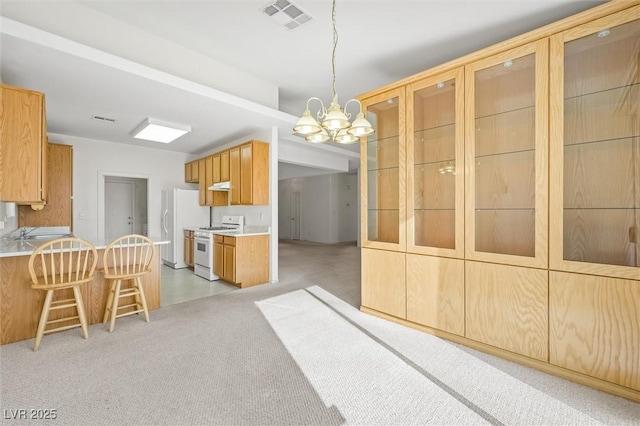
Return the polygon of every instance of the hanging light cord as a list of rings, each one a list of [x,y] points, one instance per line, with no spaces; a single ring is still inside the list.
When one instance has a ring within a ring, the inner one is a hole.
[[[332,72],[333,76],[332,85],[332,100],[337,103],[336,80],[335,61],[336,51],[338,40],[338,34],[336,26],[336,10],[335,12],[336,4],[336,0],[332,0],[332,16],[333,38],[332,61]]]

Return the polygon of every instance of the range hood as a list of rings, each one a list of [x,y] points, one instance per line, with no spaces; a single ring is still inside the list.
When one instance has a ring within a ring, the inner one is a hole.
[[[230,181],[224,181],[226,182],[222,182],[214,183],[212,186],[208,187],[208,190],[219,191],[229,191],[230,189]]]

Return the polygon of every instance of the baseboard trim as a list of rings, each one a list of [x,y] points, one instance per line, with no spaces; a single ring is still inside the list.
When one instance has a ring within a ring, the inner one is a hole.
[[[360,310],[365,313],[434,335],[441,338],[514,362],[536,369],[540,371],[618,396],[640,403],[640,391],[636,390],[570,370],[489,345],[454,334],[395,317],[373,309],[361,305]]]

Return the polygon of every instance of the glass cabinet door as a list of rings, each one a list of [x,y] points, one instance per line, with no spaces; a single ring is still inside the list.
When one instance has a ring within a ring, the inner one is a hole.
[[[408,251],[426,254],[451,256],[462,258],[464,253],[464,189],[464,89],[464,69],[461,68],[411,84],[407,89],[408,116],[407,123],[407,201]]]
[[[467,143],[466,162],[467,228],[466,252],[469,259],[488,261],[543,268],[547,266],[547,215],[548,193],[547,187],[548,119],[548,40],[546,39],[470,64],[466,69],[466,135]]]
[[[404,98],[404,87],[366,99],[362,101],[368,119],[375,129],[374,133],[361,140],[361,166],[362,180],[361,191],[367,196],[363,210],[362,226],[363,232],[362,239],[364,247],[383,248],[394,250],[402,250],[406,249],[404,232],[405,212],[405,197],[403,189],[405,185]]]
[[[552,204],[551,217],[559,225],[552,228],[552,249],[551,256],[554,268],[587,273],[604,273],[625,278],[640,279],[640,256],[638,248],[640,209],[640,72],[638,68],[640,55],[640,8],[635,8],[635,13],[619,13],[552,37],[551,76],[562,84],[552,88],[552,171],[558,180],[557,186],[552,187]]]

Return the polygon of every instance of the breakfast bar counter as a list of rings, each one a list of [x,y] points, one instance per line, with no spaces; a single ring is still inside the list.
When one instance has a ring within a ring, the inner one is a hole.
[[[35,337],[38,324],[46,292],[32,290],[28,266],[30,256],[37,246],[51,240],[43,239],[27,239],[15,241],[0,241],[0,344],[6,344]],[[101,271],[103,267],[103,254],[107,244],[94,244],[98,251],[98,262],[93,281],[81,286],[81,291],[88,324],[101,323],[105,310],[109,288]],[[168,242],[154,240],[156,252],[153,262],[152,272],[142,277],[142,282],[149,311],[160,308],[160,289],[161,245]],[[60,317],[69,316],[69,310],[51,311],[50,319],[55,319]],[[67,296],[62,294],[62,298]]]

